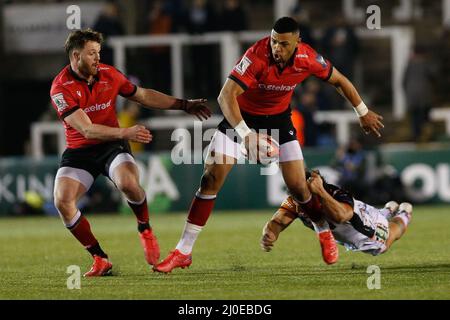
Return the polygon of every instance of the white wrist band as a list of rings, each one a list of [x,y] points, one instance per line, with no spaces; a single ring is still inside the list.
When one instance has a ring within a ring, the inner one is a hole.
[[[366,105],[365,105],[363,101],[356,107],[354,107],[355,112],[357,113],[358,117],[362,117],[366,115],[367,114],[369,110]]]
[[[242,140],[244,140],[244,139],[247,135],[251,133],[251,131],[247,125],[246,124],[244,120],[243,120],[234,128],[235,130]]]

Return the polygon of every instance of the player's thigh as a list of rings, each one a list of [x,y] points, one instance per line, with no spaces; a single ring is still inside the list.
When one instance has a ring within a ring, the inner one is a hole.
[[[216,130],[207,151],[205,162],[204,172],[201,179],[200,192],[207,194],[216,194],[220,189],[225,181],[226,177],[238,160],[238,158],[242,156],[240,152],[240,145],[231,138],[219,130]]]
[[[76,215],[77,211],[77,203],[80,199],[87,191],[92,183],[94,179],[87,173],[84,180],[76,176],[62,175],[60,168],[55,179],[54,192],[54,202],[57,209],[61,216],[66,220],[70,220]]]
[[[70,167],[62,167],[58,169],[55,179],[54,190],[54,197],[56,201],[65,202],[78,201],[91,186],[95,179],[92,174],[82,169]]]
[[[307,188],[305,173],[305,168],[303,160],[294,160],[292,161],[280,162],[280,167],[282,174],[284,180],[289,190],[295,194],[300,193],[306,192]]]
[[[215,132],[208,147],[205,160],[205,165],[212,164],[229,164],[234,165],[238,159],[242,157],[241,148],[240,144],[235,141],[235,137],[229,136],[218,129]]]
[[[109,166],[108,170],[108,174],[109,178],[113,181],[120,190],[131,191],[139,188],[139,171],[135,161],[133,157],[128,153],[120,153],[114,158]]]

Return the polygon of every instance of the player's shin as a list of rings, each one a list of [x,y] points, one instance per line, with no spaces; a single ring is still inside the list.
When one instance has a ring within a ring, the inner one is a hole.
[[[90,252],[93,257],[95,255],[106,258],[108,257],[104,251],[101,248],[97,240],[93,234],[91,230],[90,225],[87,219],[83,216],[79,210],[78,210],[75,216],[70,221],[65,223],[66,228],[70,230],[70,231],[81,244]]]
[[[189,212],[186,224],[181,238],[176,248],[183,254],[187,254],[191,253],[194,244],[199,234],[203,227],[206,223],[211,213],[215,203],[216,195],[207,195],[197,192],[195,197],[192,202]]]
[[[151,229],[149,222],[149,213],[148,209],[147,200],[144,196],[143,200],[136,202],[130,201],[132,200],[127,200],[128,204],[134,213],[138,222],[138,229],[140,233],[141,233],[147,229]]]
[[[146,196],[142,200],[138,202],[133,202],[128,199],[128,204],[133,211],[136,217],[138,224],[138,228],[141,244],[144,250],[144,255],[146,260],[148,264],[153,265],[157,264],[160,256],[160,250],[158,242],[149,223],[149,213]]]

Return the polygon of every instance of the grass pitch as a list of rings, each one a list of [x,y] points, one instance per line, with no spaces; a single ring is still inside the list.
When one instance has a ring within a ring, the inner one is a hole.
[[[313,232],[303,226],[300,221],[295,221],[281,236],[271,253],[262,252],[258,245],[262,227],[273,211],[253,212],[215,212],[197,241],[193,255],[193,265],[188,269],[177,269],[169,275],[153,273],[145,262],[137,234],[134,217],[114,215],[88,217],[94,232],[113,263],[113,276],[100,278],[81,278],[81,289],[68,290],[67,285],[67,266],[79,264],[82,274],[90,268],[91,258],[87,253],[64,227],[58,218],[43,217],[35,218],[0,218],[0,299],[180,299],[184,300],[197,299],[356,299],[450,299],[450,207],[415,207],[412,223],[404,237],[385,254],[375,257],[361,253],[347,252],[340,246],[340,258],[337,264],[328,267],[322,262],[319,244]],[[185,214],[161,214],[152,216],[152,223],[160,242],[162,259],[176,245],[184,225]],[[369,265],[378,265],[381,270],[381,289],[368,290],[367,285]]]

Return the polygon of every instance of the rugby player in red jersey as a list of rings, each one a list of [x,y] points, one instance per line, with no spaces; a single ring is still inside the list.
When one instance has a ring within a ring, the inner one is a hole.
[[[163,109],[183,110],[201,119],[207,119],[211,114],[203,99],[191,100],[177,99],[154,90],[138,87],[130,82],[125,76],[113,67],[100,63],[100,54],[102,37],[100,33],[87,29],[72,32],[67,38],[65,46],[70,62],[54,79],[51,87],[50,94],[53,106],[64,125],[67,147],[62,156],[61,163],[55,178],[54,197],[55,204],[65,225],[82,245],[87,249],[94,259],[92,267],[84,276],[102,276],[110,273],[112,265],[91,230],[89,222],[77,207],[77,202],[88,190],[98,175],[102,174],[112,180],[116,186],[125,196],[137,219],[138,229],[146,260],[151,266],[158,262],[160,251],[157,240],[149,223],[149,215],[145,193],[139,184],[139,176],[138,169],[129,147],[128,141],[148,143],[153,139],[150,131],[141,125],[125,128],[119,128],[116,112],[116,98],[120,95],[150,108]]]
[[[270,36],[259,41],[249,48],[231,72],[220,93],[218,101],[225,118],[219,125],[210,145],[205,167],[200,186],[192,202],[182,236],[177,246],[154,270],[161,272],[170,272],[173,268],[189,266],[192,262],[192,250],[194,243],[212,211],[215,199],[228,174],[239,157],[240,147],[239,143],[243,141],[249,155],[259,155],[258,146],[265,144],[267,137],[250,129],[260,130],[264,129],[270,133],[278,132],[279,154],[279,166],[289,192],[312,221],[320,240],[324,261],[330,264],[337,261],[338,253],[335,241],[327,223],[320,215],[320,204],[317,196],[312,195],[306,184],[303,157],[290,116],[291,112],[289,104],[295,87],[309,76],[313,75],[333,85],[354,107],[364,131],[380,136],[379,130],[383,127],[382,117],[367,108],[352,83],[326,60],[309,46],[301,42],[297,22],[288,16],[276,20]]]

